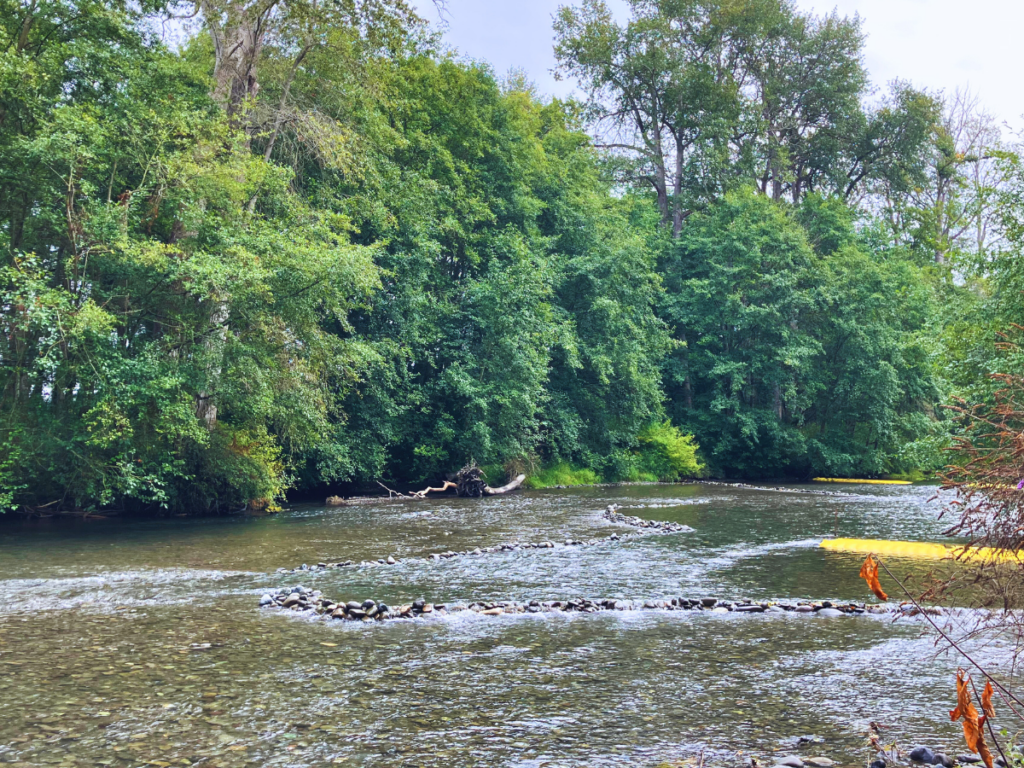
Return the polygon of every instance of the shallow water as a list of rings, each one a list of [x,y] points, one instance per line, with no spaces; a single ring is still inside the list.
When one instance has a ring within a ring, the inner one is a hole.
[[[937,654],[932,637],[921,621],[870,617],[641,612],[487,617],[470,614],[376,625],[312,620],[256,607],[262,592],[299,583],[343,600],[373,598],[396,605],[422,597],[435,601],[692,597],[866,600],[857,557],[818,549],[822,536],[942,541],[931,487],[847,486],[845,497],[698,486],[635,486],[527,493],[486,500],[438,500],[336,509],[302,505],[275,517],[210,520],[35,522],[0,526],[0,762],[28,765],[385,766],[640,766],[693,757],[702,750],[725,763],[745,753],[824,755],[844,765],[862,765],[870,755],[863,735],[869,721],[884,723],[903,746],[919,742],[962,752],[958,725],[949,722],[956,660]],[[429,553],[521,542],[589,538],[633,532],[600,517],[611,502],[628,514],[689,524],[695,532],[605,542],[590,547],[496,553],[432,563]],[[355,567],[314,574],[277,574],[275,569],[322,561],[378,559],[391,554],[405,561],[393,566]],[[823,741],[795,747],[802,735],[814,735]],[[995,664],[999,647],[978,650]]]

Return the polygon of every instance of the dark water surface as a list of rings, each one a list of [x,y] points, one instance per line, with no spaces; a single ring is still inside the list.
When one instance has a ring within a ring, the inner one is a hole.
[[[261,593],[300,583],[344,600],[372,598],[396,605],[422,597],[435,601],[693,597],[857,600],[869,597],[857,573],[862,557],[824,551],[816,546],[826,535],[940,542],[942,527],[931,487],[847,486],[849,497],[691,486],[640,486],[527,493],[490,500],[442,500],[340,509],[300,506],[275,517],[217,520],[38,522],[0,526],[0,763],[72,766],[642,766],[691,757],[703,749],[725,761],[738,753],[823,755],[851,767],[870,757],[863,732],[871,719],[889,726],[902,744],[920,742],[961,752],[959,726],[949,722],[956,660],[938,654],[924,623],[871,616],[832,618],[791,614],[619,613],[485,617],[472,614],[375,625],[314,621],[256,607]],[[632,531],[600,517],[608,503],[622,504],[624,513],[688,524],[694,533],[650,536],[588,547],[489,554],[438,562],[420,559],[434,552],[530,541],[585,539]],[[307,562],[375,559],[392,554],[408,563],[297,575],[273,572]],[[824,741],[794,749],[801,735],[817,735]],[[978,650],[993,661],[999,648]]]

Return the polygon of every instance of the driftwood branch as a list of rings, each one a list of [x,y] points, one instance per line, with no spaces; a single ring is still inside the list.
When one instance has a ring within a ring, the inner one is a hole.
[[[407,496],[401,492],[395,491],[389,488],[379,481],[376,483],[389,492],[389,498],[396,496],[403,498],[407,498]]]
[[[456,474],[453,480],[446,481],[439,487],[428,487],[420,491],[406,494],[394,490],[377,480],[378,485],[389,493],[388,499],[423,500],[433,493],[443,493],[450,490],[455,490],[458,497],[469,498],[502,495],[520,488],[528,476],[521,474],[505,485],[493,488],[486,484],[482,471],[474,463],[465,467]],[[381,498],[362,498],[344,499],[335,495],[327,499],[328,506],[346,506],[358,504],[371,504],[381,501]]]
[[[415,492],[410,495],[414,498],[423,499],[430,493],[439,493],[457,487],[456,483],[446,481],[440,488],[429,487],[419,492]]]

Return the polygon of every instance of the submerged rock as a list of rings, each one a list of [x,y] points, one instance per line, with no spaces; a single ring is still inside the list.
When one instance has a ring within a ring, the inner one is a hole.
[[[928,747],[920,746],[910,752],[909,759],[918,762],[929,764],[933,764],[934,758],[934,754]]]
[[[845,615],[843,611],[830,607],[825,607],[816,612],[818,616],[831,617],[836,617]]]

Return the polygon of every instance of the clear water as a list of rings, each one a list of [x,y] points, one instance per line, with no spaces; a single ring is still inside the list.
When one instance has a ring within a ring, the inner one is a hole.
[[[943,528],[930,487],[848,486],[848,497],[689,486],[640,486],[526,493],[488,500],[438,500],[336,509],[302,505],[275,517],[210,520],[31,522],[0,525],[0,762],[24,765],[155,766],[651,766],[704,754],[723,762],[782,754],[822,755],[852,767],[871,757],[864,735],[869,720],[883,723],[903,746],[921,743],[962,752],[959,726],[949,721],[956,659],[939,654],[925,623],[886,618],[655,612],[487,617],[463,613],[443,618],[372,625],[316,621],[256,607],[264,590],[300,583],[342,600],[373,598],[397,605],[421,597],[440,602],[516,599],[707,597],[857,600],[870,598],[857,574],[861,557],[824,551],[816,545],[827,535],[938,542]],[[583,548],[518,551],[430,562],[427,554],[510,542],[583,539],[630,531],[600,518],[611,502],[630,514],[688,524],[695,533],[644,537]],[[391,554],[411,560],[394,565],[281,576],[275,569],[322,561],[377,559]],[[998,664],[998,647],[977,651]],[[796,747],[803,735],[819,736],[822,741]]]

